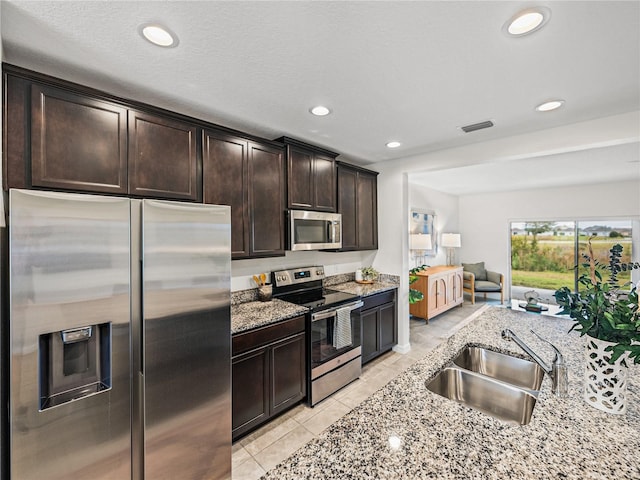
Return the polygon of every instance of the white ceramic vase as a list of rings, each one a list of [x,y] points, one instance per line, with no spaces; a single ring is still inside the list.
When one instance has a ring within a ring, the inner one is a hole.
[[[626,410],[627,367],[622,362],[627,356],[626,352],[613,364],[607,363],[613,352],[604,351],[608,346],[616,344],[610,342],[586,336],[586,346],[585,350],[586,364],[584,392],[584,400],[590,405],[600,410],[613,414],[624,414]]]

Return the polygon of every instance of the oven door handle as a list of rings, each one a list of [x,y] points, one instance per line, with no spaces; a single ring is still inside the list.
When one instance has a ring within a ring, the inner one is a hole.
[[[325,319],[330,317],[335,316],[337,311],[343,308],[348,308],[352,311],[358,309],[364,305],[362,301],[359,301],[354,303],[345,305],[341,307],[331,309],[327,311],[315,313],[311,315],[311,321],[313,322]]]

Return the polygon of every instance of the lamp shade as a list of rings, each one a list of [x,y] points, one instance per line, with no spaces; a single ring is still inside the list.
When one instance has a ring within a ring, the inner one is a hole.
[[[461,238],[460,234],[454,233],[442,233],[442,247],[457,248],[461,247]]]
[[[428,250],[432,249],[432,243],[430,234],[410,234],[410,250]]]

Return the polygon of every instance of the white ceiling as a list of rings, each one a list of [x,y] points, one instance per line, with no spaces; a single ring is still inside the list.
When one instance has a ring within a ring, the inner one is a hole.
[[[640,159],[638,142],[609,147],[590,149],[567,153],[521,159],[517,161],[499,162],[411,174],[410,182],[455,195],[465,195],[503,191],[514,191],[526,189],[596,184],[618,181],[627,181],[636,180],[640,189]]]
[[[88,85],[116,94],[269,138],[284,134],[340,152],[347,160],[368,164],[640,110],[640,1],[457,2],[263,1],[254,2],[38,1],[3,0],[0,7],[4,61]],[[546,5],[553,14],[542,30],[521,38],[508,38],[502,31],[503,25],[517,10],[534,5]],[[515,161],[508,171],[502,164],[469,171],[443,172],[438,184],[445,192],[447,175],[455,174],[451,189],[464,189],[459,178],[483,175],[533,179],[527,172],[554,168],[559,156],[543,167]],[[145,22],[160,22],[178,34],[178,47],[164,50],[141,39],[137,28]],[[533,107],[545,100],[560,97],[567,102],[559,111],[536,113]],[[468,134],[461,133],[460,126],[489,119],[496,123],[493,128]],[[318,103],[330,107],[334,113],[323,118],[311,116],[307,110]],[[637,145],[619,149],[625,164],[638,159]],[[561,157],[568,162],[565,177],[584,160],[569,154]],[[384,145],[391,139],[402,142],[401,148],[390,150]],[[602,160],[595,151],[588,156],[598,166]]]

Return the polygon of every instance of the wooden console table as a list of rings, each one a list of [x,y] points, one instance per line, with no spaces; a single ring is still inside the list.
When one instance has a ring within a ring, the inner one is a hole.
[[[409,287],[422,292],[424,296],[423,300],[410,305],[410,315],[428,320],[433,317],[448,310],[457,305],[462,305],[463,301],[463,267],[459,266],[436,266],[425,269],[415,275],[419,278]]]

